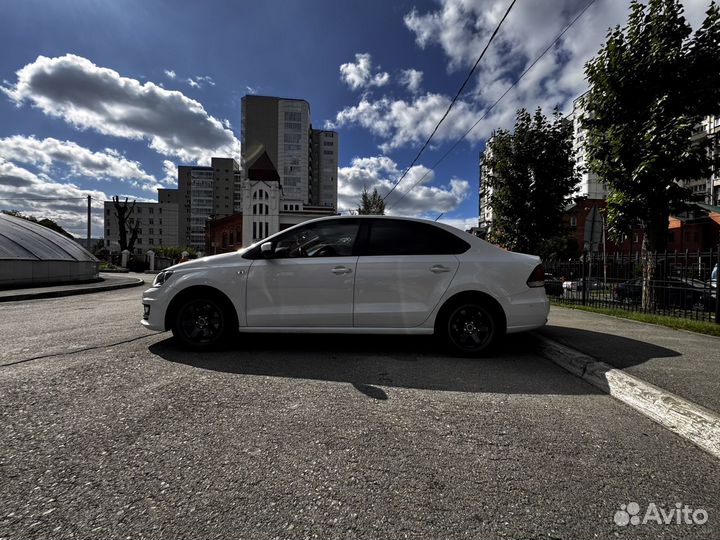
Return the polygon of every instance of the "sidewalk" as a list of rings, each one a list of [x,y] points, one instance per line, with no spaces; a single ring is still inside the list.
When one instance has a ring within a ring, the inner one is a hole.
[[[720,414],[720,338],[592,313],[552,306],[547,326],[537,332],[542,335],[655,385]]]
[[[100,281],[88,283],[70,284],[61,284],[52,286],[15,289],[6,289],[0,290],[0,302],[49,298],[94,293],[145,285],[149,285],[154,277],[153,275],[104,273],[100,272]]]

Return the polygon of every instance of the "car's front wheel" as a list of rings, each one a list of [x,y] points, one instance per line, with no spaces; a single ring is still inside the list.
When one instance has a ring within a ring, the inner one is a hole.
[[[476,356],[488,350],[495,342],[501,332],[499,325],[498,317],[482,303],[472,302],[462,302],[453,306],[445,312],[445,316],[440,327],[446,342],[454,353],[464,356]]]
[[[217,299],[208,297],[192,297],[185,300],[178,309],[172,326],[173,335],[183,343],[193,348],[210,348],[225,340],[229,335],[232,329],[231,319],[225,307]]]

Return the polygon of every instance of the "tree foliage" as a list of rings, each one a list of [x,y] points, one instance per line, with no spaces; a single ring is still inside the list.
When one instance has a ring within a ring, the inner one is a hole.
[[[720,114],[720,14],[715,3],[711,3],[704,22],[691,38],[691,29],[683,17],[683,8],[678,0],[651,0],[646,4],[632,1],[627,26],[610,29],[605,44],[585,68],[591,90],[583,97],[586,116],[588,166],[609,186],[608,225],[616,238],[629,233],[633,226],[639,226],[645,231],[643,249],[657,251],[665,249],[669,214],[682,209],[685,202],[691,199],[691,193],[680,185],[678,181],[708,177],[711,170],[711,158],[708,151],[709,140],[699,143],[692,140],[693,128],[707,115]]]
[[[129,204],[127,196],[122,203],[117,195],[112,198],[119,230],[119,243],[120,251],[128,250],[132,252],[138,235],[141,220],[132,218],[135,210],[136,200]]]
[[[384,215],[385,211],[385,204],[383,200],[378,194],[377,189],[373,189],[373,193],[369,194],[366,187],[364,187],[361,197],[361,203],[357,210],[357,214],[362,215]]]
[[[557,109],[549,120],[538,107],[533,116],[524,109],[518,110],[514,131],[498,130],[488,142],[481,163],[483,171],[483,196],[488,198],[494,216],[489,236],[490,240],[510,250],[538,254],[545,258],[553,257],[567,235],[562,218],[564,210],[576,189],[579,178],[575,168],[572,139],[572,122],[565,120]]]
[[[16,210],[11,210],[9,211],[3,210],[2,213],[23,219],[33,222],[55,231],[73,240],[74,236],[68,232],[56,222],[48,218],[37,219],[36,217],[30,215],[26,215]]]

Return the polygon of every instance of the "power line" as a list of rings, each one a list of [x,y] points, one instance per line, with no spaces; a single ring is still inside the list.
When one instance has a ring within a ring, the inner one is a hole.
[[[0,198],[0,201],[10,201],[14,200],[25,201],[59,201],[82,200],[87,200],[87,195],[82,197],[68,197],[46,198],[32,198],[20,197],[4,198]]]
[[[482,115],[461,137],[457,139],[451,147],[430,167],[427,172],[397,199],[393,204],[396,205],[413,189],[426,178],[428,174],[438,166],[474,129],[481,121],[485,119],[494,108],[520,81],[554,46],[562,37],[589,8],[594,4],[596,0],[591,0],[578,14],[556,37],[548,46],[521,74],[506,90]]]
[[[419,151],[411,163],[395,183],[387,194],[383,197],[383,201],[394,191],[420,157],[423,152],[430,142],[442,123],[446,118],[465,87],[471,78],[475,70],[485,54],[498,32],[501,26],[511,11],[517,0],[512,0],[504,15],[496,27],[477,60],[441,118],[436,125],[432,132]]]

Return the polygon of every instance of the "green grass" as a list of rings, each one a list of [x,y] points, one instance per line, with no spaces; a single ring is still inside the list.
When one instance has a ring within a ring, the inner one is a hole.
[[[656,324],[672,328],[690,331],[720,337],[720,325],[713,322],[699,321],[677,317],[664,316],[626,310],[610,308],[595,307],[558,303],[553,302],[554,306],[562,307],[613,316],[647,323]]]

